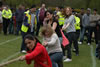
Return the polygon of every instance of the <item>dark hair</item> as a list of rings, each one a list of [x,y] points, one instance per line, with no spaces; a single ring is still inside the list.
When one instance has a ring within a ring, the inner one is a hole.
[[[84,8],[81,8],[81,10],[84,10]]]
[[[58,7],[61,9],[64,9],[64,7],[62,6]]]
[[[37,5],[33,5],[29,8],[32,9],[30,8],[35,8],[36,6]]]
[[[55,13],[51,10],[47,10],[44,15],[46,17],[47,12],[51,13],[49,14],[53,14]]]
[[[32,40],[36,40],[35,47],[37,43],[37,42],[42,43],[37,39],[38,38],[30,34],[27,34],[24,38],[24,43],[26,39]],[[28,51],[29,51],[28,47],[27,50]],[[34,51],[35,46],[33,49]]]
[[[98,11],[95,7],[93,10],[94,11]]]

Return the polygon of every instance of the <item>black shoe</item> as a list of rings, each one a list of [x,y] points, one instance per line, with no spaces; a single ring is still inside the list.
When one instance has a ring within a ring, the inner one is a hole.
[[[7,33],[4,33],[4,35],[7,35]]]
[[[79,56],[79,54],[76,54],[76,56]]]

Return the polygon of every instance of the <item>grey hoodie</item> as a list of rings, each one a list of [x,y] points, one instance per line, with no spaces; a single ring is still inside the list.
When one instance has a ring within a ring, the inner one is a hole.
[[[82,26],[84,27],[88,27],[90,24],[90,15],[86,14],[85,13],[82,17]]]

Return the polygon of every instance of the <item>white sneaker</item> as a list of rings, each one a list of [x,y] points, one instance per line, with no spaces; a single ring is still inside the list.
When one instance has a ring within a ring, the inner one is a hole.
[[[77,43],[81,45],[82,43],[83,42],[79,42]]]
[[[26,53],[26,50],[23,50],[20,52],[25,53]]]
[[[90,43],[87,44],[90,45]]]
[[[77,50],[75,48],[71,51],[75,52]]]
[[[63,61],[65,62],[69,62],[73,60],[68,58]]]

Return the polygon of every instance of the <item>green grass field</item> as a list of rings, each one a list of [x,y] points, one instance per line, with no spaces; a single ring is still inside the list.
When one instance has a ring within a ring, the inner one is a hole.
[[[79,56],[75,56],[75,53],[72,52],[72,62],[64,62],[64,67],[100,67],[100,59],[99,61],[96,57],[95,59],[95,44],[94,43],[90,46],[88,46],[85,42],[83,45],[79,45],[79,48],[80,52]],[[5,36],[2,34],[0,34],[0,65],[2,63],[18,57],[18,56],[25,55],[23,54],[20,53],[21,41],[22,41],[21,36],[9,35]],[[33,67],[33,62],[31,65],[27,65],[25,61],[19,61],[15,62],[11,64],[4,66],[5,67]]]

